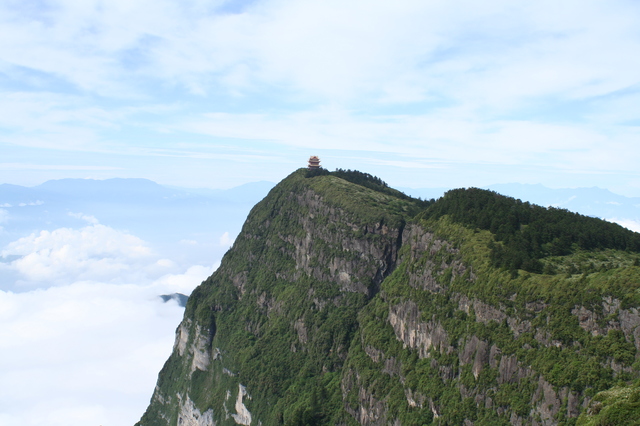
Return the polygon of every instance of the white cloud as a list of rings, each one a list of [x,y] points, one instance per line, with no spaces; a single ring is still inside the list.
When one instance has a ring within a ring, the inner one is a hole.
[[[69,212],[68,215],[75,218],[83,220],[89,223],[90,224],[95,225],[99,224],[99,223],[98,219],[91,215],[86,215],[82,213],[77,213]]]
[[[224,232],[221,236],[219,240],[220,246],[226,247],[230,247],[233,243],[234,240],[235,239],[230,237],[229,232]]]
[[[180,274],[172,274],[163,276],[154,282],[158,285],[163,285],[173,289],[174,292],[179,292],[185,294],[190,294],[193,289],[218,268],[220,262],[216,262],[213,266],[209,267],[198,265],[194,265],[188,268],[187,270]]]
[[[44,204],[44,202],[40,200],[38,200],[34,202],[23,203],[19,203],[18,205],[19,207],[32,206],[39,206]]]
[[[80,2],[58,1],[55,7],[34,14],[33,9],[5,6],[3,27],[9,41],[0,45],[0,55],[10,64],[61,78],[82,88],[108,95],[130,96],[143,79],[154,78],[170,84],[179,83],[195,93],[208,94],[222,84],[224,90],[241,93],[254,91],[262,85],[290,88],[299,93],[337,100],[366,95],[378,100],[409,102],[444,95],[476,101],[486,105],[512,105],[522,98],[559,94],[570,97],[596,96],[635,84],[639,58],[627,53],[638,50],[636,24],[637,4],[620,1],[605,6],[596,1],[540,2],[518,5],[502,0],[478,3],[470,1],[398,1],[391,4],[382,2],[296,1],[271,0],[257,3],[236,14],[220,13],[221,3],[179,2],[164,0],[113,1],[106,4],[96,1]]]
[[[627,171],[634,174],[639,153],[630,143],[637,138],[637,130],[631,127],[622,128],[613,136],[610,128],[568,123],[549,123],[521,120],[499,120],[485,122],[458,110],[420,115],[395,115],[361,116],[336,108],[274,116],[255,114],[230,114],[226,113],[206,114],[175,126],[183,131],[205,134],[218,138],[233,138],[239,140],[270,140],[289,147],[311,149],[321,147],[325,150],[346,151],[359,151],[362,157],[380,161],[389,161],[388,153],[412,158],[416,170],[432,167],[433,163],[524,165],[555,169],[563,172],[569,170],[586,171],[590,173]],[[621,157],[620,152],[628,154]]]
[[[397,160],[371,159],[354,158],[354,160],[363,161],[369,164],[379,165],[395,167],[413,169],[419,169],[430,168],[435,169],[442,168],[442,165],[430,163],[426,161],[420,162],[415,161]]]
[[[639,232],[640,234],[640,221],[631,219],[610,218],[605,220],[616,223],[622,226],[635,232]]]
[[[22,238],[7,245],[2,252],[2,256],[17,255],[23,256],[10,264],[11,268],[21,274],[27,281],[49,285],[62,284],[79,280],[108,280],[125,281],[129,279],[144,279],[155,274],[169,272],[161,265],[157,265],[157,261],[148,245],[137,237],[100,224],[96,224],[78,229],[62,228],[51,231],[42,231]]]
[[[213,268],[195,266],[181,274],[167,275],[148,285],[77,282],[69,285],[20,293],[0,292],[0,351],[3,355],[3,362],[0,366],[0,399],[3,403],[0,426],[25,425],[82,426],[87,425],[130,425],[139,420],[149,402],[159,372],[171,351],[175,330],[184,312],[175,302],[162,303],[158,295],[179,292],[187,294],[212,272]]]
[[[374,160],[398,164],[384,154],[391,153],[415,159],[415,171],[425,177],[434,161],[458,167],[454,174],[468,174],[469,182],[478,176],[479,168],[471,175],[466,164],[483,165],[482,174],[493,177],[493,165],[537,167],[530,175],[545,175],[549,167],[560,173],[618,173],[617,182],[633,179],[639,158],[634,112],[637,108],[640,56],[628,53],[640,50],[637,28],[638,3],[629,1],[543,1],[516,4],[503,0],[479,3],[470,0],[369,2],[267,0],[245,4],[232,13],[228,2],[145,0],[84,1],[54,0],[49,8],[29,8],[15,1],[0,5],[0,21],[6,36],[0,43],[1,70],[20,90],[10,90],[0,103],[0,125],[13,131],[4,133],[1,141],[20,146],[114,155],[114,165],[126,157],[180,157],[182,173],[194,183],[209,179],[231,179],[224,165],[215,174],[202,165],[204,160],[261,163],[250,172],[273,179],[273,164],[288,156],[287,147],[363,151]],[[55,162],[7,163],[6,170],[70,171],[91,167],[84,157],[81,164],[55,166]],[[121,173],[166,176],[164,163],[139,161],[140,167],[120,167]],[[203,133],[237,150],[215,149],[199,142]],[[277,155],[267,154],[264,143],[278,144]]]
[[[168,259],[160,259],[155,263],[159,266],[163,267],[168,268],[176,266],[176,265],[172,260]]]

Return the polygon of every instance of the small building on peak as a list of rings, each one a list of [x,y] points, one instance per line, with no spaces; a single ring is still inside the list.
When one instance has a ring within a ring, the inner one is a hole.
[[[309,170],[319,169],[320,167],[320,160],[318,156],[312,156],[309,158],[308,165]]]

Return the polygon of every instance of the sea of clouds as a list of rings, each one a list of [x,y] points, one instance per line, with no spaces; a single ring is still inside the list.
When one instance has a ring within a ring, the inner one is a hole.
[[[0,401],[0,426],[26,425],[76,426],[97,425],[132,425],[141,417],[151,397],[159,371],[171,352],[176,329],[185,311],[175,301],[163,302],[159,295],[175,293],[188,294],[215,270],[216,265],[195,265],[183,264],[162,256],[148,243],[133,234],[101,224],[94,216],[72,213],[86,222],[86,226],[38,231],[12,241],[1,249],[0,276],[4,277],[0,289]],[[227,233],[220,236],[220,245],[230,245],[232,240]],[[4,209],[0,213],[0,224],[7,224],[9,214]]]

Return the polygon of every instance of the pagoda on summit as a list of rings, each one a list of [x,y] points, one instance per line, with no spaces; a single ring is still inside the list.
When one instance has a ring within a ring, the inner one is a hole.
[[[313,170],[321,168],[320,167],[320,160],[318,156],[312,156],[309,158],[308,165],[309,170]]]

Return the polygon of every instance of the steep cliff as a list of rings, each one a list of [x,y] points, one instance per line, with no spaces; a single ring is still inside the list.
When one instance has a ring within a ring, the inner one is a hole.
[[[310,175],[299,169],[278,185],[252,210],[239,236],[217,271],[191,294],[173,351],[161,372],[152,400],[139,425],[297,425],[534,424],[572,424],[597,392],[638,377],[640,338],[640,269],[634,245],[638,235],[612,227],[622,238],[589,251],[567,238],[570,246],[558,254],[559,241],[541,239],[534,252],[518,242],[542,233],[517,234],[547,214],[541,211],[529,222],[496,231],[456,217],[443,199],[434,204],[412,199],[363,174],[351,173]],[[500,264],[510,260],[504,253],[516,243],[522,255],[518,266]],[[516,201],[503,197],[497,210]],[[610,229],[598,222],[596,229]],[[551,212],[562,219],[564,212]]]

